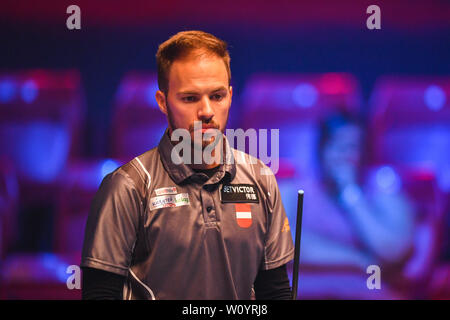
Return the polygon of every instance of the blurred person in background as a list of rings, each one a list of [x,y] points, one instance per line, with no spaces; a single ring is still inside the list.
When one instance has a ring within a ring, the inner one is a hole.
[[[303,222],[301,262],[299,288],[300,298],[363,299],[396,299],[408,298],[408,285],[411,281],[405,271],[408,263],[415,254],[414,241],[416,222],[413,207],[399,188],[380,186],[371,179],[365,179],[361,168],[364,146],[364,128],[360,120],[349,114],[342,112],[327,117],[320,125],[320,136],[318,146],[319,175],[315,183],[307,182],[304,187],[310,197],[305,199]],[[380,289],[369,289],[368,279],[373,273],[366,270],[371,264],[380,267]]]

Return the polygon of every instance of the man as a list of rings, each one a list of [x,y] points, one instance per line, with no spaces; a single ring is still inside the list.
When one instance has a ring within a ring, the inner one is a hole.
[[[160,45],[157,56],[159,90],[156,94],[157,103],[168,120],[168,128],[157,147],[144,153],[105,177],[93,201],[86,228],[82,255],[83,279],[83,299],[250,299],[254,293],[256,299],[290,299],[291,293],[285,264],[292,260],[294,251],[288,223],[274,175],[261,173],[267,168],[264,164],[244,153],[230,147],[224,136],[215,135],[199,143],[195,138],[215,129],[221,134],[225,129],[232,97],[230,58],[225,43],[211,34],[199,31],[188,31],[179,33]],[[223,159],[240,159],[245,161],[191,161],[196,151],[204,151],[209,145],[223,140],[223,147],[213,150],[225,153]],[[177,145],[175,132],[184,129],[195,142],[189,144],[192,157],[172,152]],[[186,160],[179,163],[180,155]]]

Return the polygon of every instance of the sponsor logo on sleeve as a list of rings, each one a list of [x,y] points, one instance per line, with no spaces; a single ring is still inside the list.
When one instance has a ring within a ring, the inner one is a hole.
[[[157,196],[169,194],[177,194],[177,190],[176,187],[165,187],[161,188],[155,189],[155,192]]]

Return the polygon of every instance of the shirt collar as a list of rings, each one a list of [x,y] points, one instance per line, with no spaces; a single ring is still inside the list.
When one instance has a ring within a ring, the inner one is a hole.
[[[179,184],[192,176],[197,173],[187,165],[181,162],[180,164],[175,164],[172,160],[171,154],[174,147],[169,136],[168,130],[167,128],[159,143],[158,148],[164,168],[171,178],[176,184]],[[220,182],[226,176],[231,182],[234,178],[236,173],[236,166],[233,153],[227,138],[223,135],[225,147],[225,159],[224,163],[219,165],[219,168],[216,173],[211,178],[209,182],[212,184]],[[174,153],[174,156],[180,159],[178,154]]]

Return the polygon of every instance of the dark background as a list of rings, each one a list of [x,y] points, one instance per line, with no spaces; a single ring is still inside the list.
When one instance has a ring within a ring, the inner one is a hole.
[[[80,70],[88,104],[85,154],[95,156],[103,155],[108,152],[107,134],[110,121],[110,110],[115,91],[123,75],[130,70],[156,70],[155,54],[159,44],[180,30],[199,29],[212,33],[227,41],[230,47],[232,75],[235,101],[237,101],[247,78],[255,72],[279,72],[296,73],[325,72],[349,72],[354,74],[360,82],[366,102],[376,79],[384,74],[429,75],[447,75],[450,71],[449,57],[450,47],[450,10],[448,1],[378,1],[381,8],[381,30],[368,30],[366,26],[366,8],[373,2],[367,1],[321,1],[256,1],[227,3],[194,1],[131,1],[125,6],[122,1],[78,1],[81,11],[81,30],[67,30],[65,23],[67,6],[74,3],[67,1],[7,1],[1,13],[1,27],[2,49],[0,53],[0,69],[46,68],[57,69],[75,68]]]

